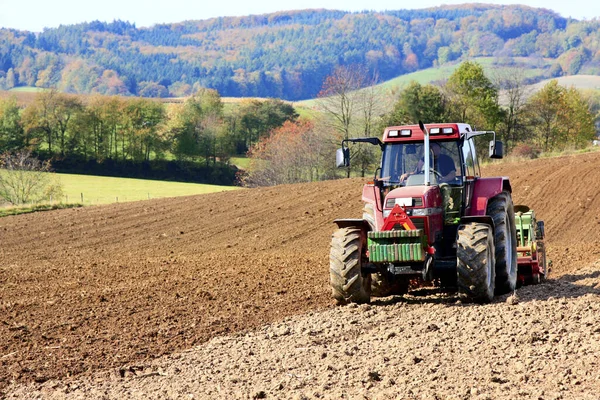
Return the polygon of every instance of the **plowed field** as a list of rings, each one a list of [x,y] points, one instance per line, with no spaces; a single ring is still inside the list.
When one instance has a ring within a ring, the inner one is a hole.
[[[339,385],[343,362],[321,373],[335,376],[293,388],[287,373],[278,370],[268,373],[260,362],[252,371],[253,344],[265,338],[267,346],[281,346],[280,360],[295,352],[311,331],[332,334],[321,339],[314,369],[329,363],[320,361],[340,349],[349,364],[371,359],[371,353],[391,361],[379,345],[370,353],[357,346],[327,349],[326,341],[335,341],[335,332],[357,338],[376,325],[375,336],[398,341],[397,346],[410,346],[398,338],[416,326],[432,336],[461,341],[446,322],[465,335],[476,335],[477,327],[500,314],[505,321],[498,327],[511,326],[504,343],[486,342],[494,351],[512,344],[534,349],[539,343],[527,330],[516,336],[520,318],[526,326],[536,319],[543,335],[550,335],[555,322],[571,318],[570,313],[559,315],[563,300],[577,302],[578,321],[587,321],[578,343],[600,338],[600,325],[591,310],[598,310],[600,268],[592,264],[600,258],[600,161],[597,153],[507,164],[493,164],[483,169],[484,176],[510,175],[515,204],[529,204],[546,223],[548,257],[552,260],[554,279],[547,284],[521,289],[520,311],[507,305],[506,296],[487,306],[447,306],[456,300],[429,296],[393,300],[366,308],[334,307],[328,284],[328,253],[333,218],[361,216],[361,179],[342,180],[38,213],[0,219],[0,396],[64,395],[74,393],[81,397],[180,397],[192,393],[205,398],[255,397],[288,398],[298,393],[310,397],[362,396],[380,382],[386,383],[375,392],[392,396],[409,391],[417,398],[416,384],[395,385],[381,377],[381,371],[364,371],[364,380],[345,380]],[[163,379],[171,368],[181,371],[177,361],[185,365],[205,364],[206,368],[194,375],[202,385],[165,393],[142,381],[139,391],[123,391],[118,380],[136,376]],[[562,385],[579,385],[579,395],[596,388],[590,374],[598,376],[597,363]],[[475,386],[456,398],[518,396],[520,388],[496,392]],[[437,351],[426,346],[419,352],[400,355],[401,362],[416,365]],[[468,355],[475,357],[473,366],[446,365],[455,374],[477,370],[477,360],[492,354],[484,349]],[[427,362],[416,367],[426,384],[440,367]],[[441,387],[442,398],[449,398],[448,380],[455,379],[452,374],[430,382]],[[496,383],[509,379],[499,375],[504,366],[486,372],[486,380]],[[352,334],[334,325],[339,316],[359,329]],[[256,386],[262,375],[283,376],[282,381]],[[522,398],[544,397],[544,386],[535,387]],[[393,335],[389,337],[385,322],[394,319]],[[401,322],[382,313],[407,314]],[[311,361],[300,354],[289,365]],[[597,346],[587,355],[597,359],[600,353]],[[266,348],[260,351],[275,355],[280,350]],[[185,352],[197,346],[201,354]],[[79,393],[69,383],[78,380]],[[522,359],[524,372],[532,366]],[[116,376],[117,386],[107,386]],[[150,373],[140,371],[151,364]],[[421,392],[433,396],[435,389]],[[202,381],[209,370],[212,378]],[[577,352],[566,357],[577,360]],[[275,340],[285,336],[286,343]]]

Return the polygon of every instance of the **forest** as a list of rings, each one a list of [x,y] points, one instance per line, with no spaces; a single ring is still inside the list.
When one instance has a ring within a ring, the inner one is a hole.
[[[468,4],[416,10],[402,10],[382,12],[348,12],[325,10],[301,10],[243,17],[232,17],[140,27],[125,21],[102,22],[96,21],[47,29],[37,33],[0,28],[0,90],[21,87],[53,88],[65,93],[139,96],[160,98],[189,96],[202,88],[216,89],[223,97],[270,97],[292,100],[316,98],[326,77],[339,66],[364,65],[371,76],[381,81],[421,69],[484,56],[493,56],[499,59],[521,57],[537,60],[542,72],[538,79],[577,74],[600,74],[600,20],[580,21],[564,18],[550,10],[523,6]]]
[[[19,104],[14,96],[0,100],[0,154],[30,151],[40,159],[50,161],[54,170],[61,172],[160,179],[229,185],[236,183],[237,168],[229,163],[231,155],[242,154],[273,129],[280,126],[286,121],[296,119],[298,115],[292,106],[278,99],[270,99],[265,101],[249,100],[242,102],[233,110],[226,113],[218,91],[203,88],[180,104],[166,104],[153,99],[98,95],[87,97],[59,92],[53,89],[36,94],[34,100],[27,105]]]
[[[495,130],[510,155],[533,158],[543,153],[586,148],[597,135],[595,124],[600,114],[600,97],[597,92],[587,92],[561,86],[555,79],[533,94],[525,83],[524,70],[516,68],[490,78],[479,63],[466,61],[460,64],[445,83],[422,85],[414,81],[400,91],[388,107],[383,100],[387,97],[379,86],[373,86],[367,66],[338,67],[325,79],[312,110],[303,110],[302,118],[292,104],[279,99],[247,99],[226,106],[218,92],[213,89],[201,89],[180,103],[165,103],[156,99],[98,95],[86,96],[62,93],[54,89],[40,92],[27,104],[20,104],[15,97],[0,99],[0,154],[30,151],[43,160],[50,160],[56,171],[103,175],[139,177],[252,186],[302,182],[370,174],[376,169],[380,155],[372,146],[355,146],[352,150],[352,169],[337,171],[333,161],[336,148],[344,138],[380,135],[385,126],[448,121],[469,123],[475,129]],[[239,171],[229,160],[234,156],[248,156],[251,164]],[[480,142],[478,150],[483,154],[487,149],[487,142]]]

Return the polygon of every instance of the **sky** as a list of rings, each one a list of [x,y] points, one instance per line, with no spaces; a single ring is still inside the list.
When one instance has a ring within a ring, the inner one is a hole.
[[[373,10],[377,11],[433,7],[445,4],[462,4],[470,1],[450,0],[422,0],[415,2],[392,0],[273,0],[106,0],[99,1],[78,0],[0,0],[0,27],[40,32],[46,27],[54,27],[98,20],[108,22],[115,20],[129,21],[139,27],[147,27],[159,23],[168,23],[212,18],[222,16],[239,16],[268,13],[279,11],[313,8],[322,8],[349,11]],[[520,1],[502,0],[487,0],[483,3],[504,4],[522,4],[534,7],[548,8],[563,16],[578,19],[591,19],[600,17],[600,0],[524,0]]]

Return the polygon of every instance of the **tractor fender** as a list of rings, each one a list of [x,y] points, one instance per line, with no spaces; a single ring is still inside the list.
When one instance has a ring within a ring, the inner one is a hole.
[[[337,225],[339,229],[350,227],[357,227],[364,231],[365,232],[371,231],[372,230],[371,226],[368,221],[367,221],[363,219],[337,219],[333,221],[336,225]]]
[[[474,183],[473,194],[470,211],[467,216],[485,216],[487,212],[487,205],[489,200],[495,196],[505,191],[512,193],[510,182],[508,177],[492,177],[490,178],[479,178]]]
[[[374,219],[375,227],[381,227],[383,224],[382,205],[381,193],[378,187],[373,183],[368,183],[363,186],[362,201],[366,204],[372,204],[373,209],[374,213]]]

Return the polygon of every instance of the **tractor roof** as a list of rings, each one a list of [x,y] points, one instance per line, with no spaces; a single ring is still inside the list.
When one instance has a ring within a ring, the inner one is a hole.
[[[426,127],[430,134],[430,140],[458,140],[465,134],[472,131],[472,130],[469,124],[461,123],[439,123],[437,124],[427,124]],[[418,125],[405,125],[401,126],[393,126],[385,128],[383,139],[383,143],[404,142],[422,142],[424,139],[424,134]]]

